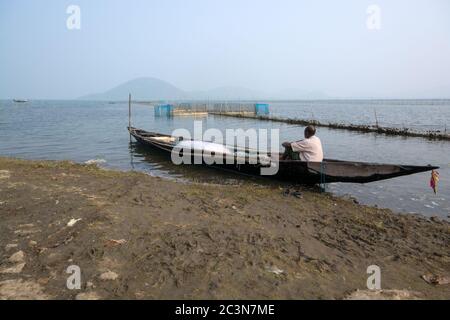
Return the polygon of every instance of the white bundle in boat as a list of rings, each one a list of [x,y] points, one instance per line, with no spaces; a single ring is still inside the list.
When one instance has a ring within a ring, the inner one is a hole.
[[[221,144],[214,143],[201,141],[191,140],[185,140],[178,143],[177,142],[176,148],[180,148],[181,149],[194,151],[196,153],[205,152],[217,154],[231,155],[233,154],[232,150]]]
[[[237,158],[242,160],[246,160],[250,163],[254,164],[259,163],[263,165],[270,165],[271,161],[271,159],[268,155],[264,154],[252,153],[248,153],[240,151],[239,150],[236,154]]]
[[[235,154],[234,151],[228,147],[224,145],[210,142],[199,141],[195,140],[184,140],[177,143],[175,148],[179,149],[188,150],[191,152],[198,154],[204,152],[217,155],[223,155],[236,156],[237,159],[241,159],[244,163],[246,160],[251,162],[249,163],[260,163],[264,165],[268,165],[271,163],[271,159],[269,156],[261,154],[259,155],[256,153],[249,153],[242,151],[237,151]]]

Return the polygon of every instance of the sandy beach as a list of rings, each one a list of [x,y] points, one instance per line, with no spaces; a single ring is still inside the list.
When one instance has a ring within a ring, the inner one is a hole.
[[[245,181],[239,186],[185,183],[159,178],[136,172],[123,172],[101,169],[93,165],[81,165],[70,162],[28,161],[0,157],[0,299],[309,299],[342,299],[354,297],[357,290],[366,290],[367,267],[374,264],[381,268],[381,287],[390,298],[450,299],[450,286],[446,282],[450,273],[450,223],[435,218],[429,219],[416,215],[397,214],[385,209],[363,206],[350,199],[339,198],[311,189],[300,189],[301,195],[285,195],[285,185],[261,185]],[[69,275],[66,271],[70,265],[79,266],[81,271],[81,289],[69,290],[65,284]],[[431,284],[423,279],[424,275],[438,279]]]

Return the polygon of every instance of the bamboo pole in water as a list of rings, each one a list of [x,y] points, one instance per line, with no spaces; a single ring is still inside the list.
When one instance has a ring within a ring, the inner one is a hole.
[[[375,108],[374,111],[375,119],[376,123],[376,127],[379,128],[379,124],[377,114],[377,112]]]
[[[129,102],[128,100],[129,104],[129,123],[128,127],[130,131],[131,125],[131,92],[129,95]],[[131,130],[130,132],[130,142],[131,140]]]
[[[129,129],[131,126],[131,94],[129,94]]]

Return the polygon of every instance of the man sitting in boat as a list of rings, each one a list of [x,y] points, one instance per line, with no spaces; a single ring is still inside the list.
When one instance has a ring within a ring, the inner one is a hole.
[[[310,125],[305,128],[304,133],[305,139],[300,141],[292,142],[285,142],[281,145],[286,148],[281,160],[298,160],[310,162],[322,162],[323,158],[323,154],[322,145],[320,139],[315,135],[316,131],[315,126]]]

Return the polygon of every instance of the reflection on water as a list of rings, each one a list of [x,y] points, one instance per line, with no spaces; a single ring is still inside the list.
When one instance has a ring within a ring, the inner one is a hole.
[[[189,166],[173,164],[170,159],[170,154],[160,150],[146,147],[134,141],[129,143],[130,155],[130,164],[133,170],[148,172],[150,175],[179,180],[184,181],[193,181],[203,183],[212,183],[219,184],[238,185],[244,181],[252,181],[256,183],[271,183],[271,179],[256,177],[221,168],[208,167],[201,165],[193,165]]]
[[[238,184],[247,178],[235,173],[199,166],[174,166],[165,154],[131,143],[126,127],[128,123],[128,106],[124,103],[111,104],[104,102],[68,101],[32,101],[26,104],[14,104],[9,101],[0,101],[0,155],[32,159],[49,159],[58,160],[69,159],[80,162],[96,159],[105,159],[104,166],[124,170],[138,170],[154,175],[193,181]],[[331,184],[328,188],[332,193],[353,195],[361,202],[390,208],[396,211],[421,213],[427,215],[436,215],[446,218],[450,213],[450,141],[430,141],[419,138],[391,137],[319,128],[318,135],[323,143],[326,157],[346,160],[418,165],[431,164],[440,166],[440,181],[438,194],[434,195],[429,185],[430,172],[362,185],[356,184]],[[280,129],[280,141],[290,141],[302,138],[303,127],[280,123],[215,116],[202,118],[203,129],[211,128],[226,129],[271,128]],[[167,118],[154,118],[152,109],[138,104],[133,109],[133,125],[147,130],[170,134],[175,129],[180,128],[193,129],[193,117]],[[433,121],[433,117],[438,117],[440,122],[449,122],[450,115],[445,118],[450,109],[441,104],[436,106],[444,110],[438,115],[430,112],[426,121],[422,121],[420,117],[413,121],[426,126]],[[354,115],[352,109],[346,110],[341,104],[335,109],[332,104],[328,104],[328,114],[339,113],[341,117],[357,120],[363,109]],[[305,112],[304,102],[283,103],[280,108],[291,109],[291,112]],[[399,120],[402,108],[416,110],[417,105],[401,107],[397,105],[392,112]],[[378,107],[388,114],[389,108],[380,103]],[[265,183],[265,179],[250,178],[257,183]],[[410,111],[404,113],[404,119],[411,119]],[[326,107],[318,107],[322,113],[326,113]],[[272,111],[277,112],[277,105],[271,105]],[[419,105],[422,110],[433,106]]]

